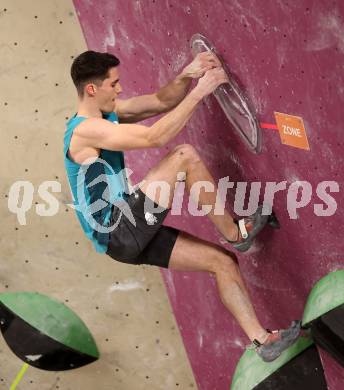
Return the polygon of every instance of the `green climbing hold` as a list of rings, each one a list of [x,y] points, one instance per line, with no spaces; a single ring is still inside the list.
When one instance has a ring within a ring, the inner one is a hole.
[[[99,358],[99,353],[93,337],[85,324],[74,312],[65,305],[45,295],[33,292],[0,293],[0,327],[7,344],[18,357],[29,364],[42,369],[55,371],[76,368],[92,362]]]
[[[344,270],[337,270],[339,271],[331,272],[317,282],[314,286],[309,295],[305,308],[302,322],[302,326],[307,326],[312,321],[333,309],[344,304]]]
[[[314,342],[310,339],[305,337],[300,337],[296,343],[282,353],[282,355],[274,361],[269,363],[264,362],[257,354],[254,349],[246,350],[240,359],[234,374],[231,386],[231,390],[251,390],[295,357],[311,346]]]

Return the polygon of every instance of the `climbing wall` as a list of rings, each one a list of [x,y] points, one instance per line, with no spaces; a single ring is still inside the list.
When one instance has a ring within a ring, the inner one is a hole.
[[[1,248],[0,271],[0,292],[37,291],[59,300],[69,306],[82,318],[93,334],[101,354],[100,359],[91,365],[67,372],[47,372],[30,367],[18,386],[17,390],[91,390],[179,388],[196,388],[195,381],[159,270],[148,266],[133,267],[116,262],[104,255],[96,254],[91,244],[83,234],[73,210],[68,205],[72,202],[63,163],[63,138],[66,120],[76,111],[77,98],[69,73],[73,58],[87,48],[72,2],[55,0],[29,2],[17,0],[0,0],[0,75],[1,93],[0,102],[2,157],[0,168],[0,242]],[[0,389],[9,389],[23,363],[12,353],[0,334]]]
[[[192,34],[199,32],[206,36],[216,47],[233,73],[240,81],[253,104],[260,122],[271,125],[262,129],[262,152],[258,156],[249,151],[234,131],[213,97],[205,99],[180,135],[163,149],[127,153],[127,163],[134,172],[134,181],[138,181],[175,145],[186,142],[195,146],[217,180],[228,175],[233,182],[286,181],[287,188],[305,180],[311,184],[312,195],[307,206],[299,209],[295,219],[290,218],[287,207],[287,190],[276,193],[274,207],[282,226],[279,232],[265,231],[256,245],[248,254],[239,255],[240,265],[259,317],[264,326],[271,328],[286,327],[292,319],[301,318],[307,296],[313,284],[328,272],[343,268],[344,241],[339,238],[344,216],[342,191],[343,181],[343,137],[342,132],[344,93],[343,84],[344,30],[343,20],[344,6],[340,0],[324,2],[314,0],[286,1],[231,0],[227,1],[143,1],[73,0],[89,49],[112,52],[122,60],[121,79],[125,97],[152,92],[176,76],[191,59],[189,43]],[[185,273],[164,271],[163,275],[176,318],[199,388],[203,390],[227,389],[236,364],[248,341],[230,314],[226,312],[219,299],[214,280],[204,273]],[[302,117],[308,138],[309,150],[282,144],[276,125],[274,111]],[[206,218],[190,217],[185,206],[182,215],[169,217],[168,223],[205,239],[220,243],[221,238]],[[336,181],[340,191],[332,194],[337,204],[335,215],[325,217],[315,216],[314,205],[322,202],[317,195],[317,185],[323,181]],[[326,353],[320,352],[330,390],[341,390],[344,379],[343,371]],[[233,205],[235,191],[229,191],[227,198],[229,211]]]

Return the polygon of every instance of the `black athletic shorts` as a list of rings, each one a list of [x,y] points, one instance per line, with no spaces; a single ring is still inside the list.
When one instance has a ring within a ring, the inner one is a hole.
[[[139,188],[127,198],[121,207],[114,206],[112,212],[109,226],[115,226],[111,232],[108,247],[106,254],[118,261],[135,265],[146,264],[167,268],[169,263],[170,256],[178,235],[179,230],[162,225],[162,224],[170,209],[166,209],[159,206],[145,195]]]

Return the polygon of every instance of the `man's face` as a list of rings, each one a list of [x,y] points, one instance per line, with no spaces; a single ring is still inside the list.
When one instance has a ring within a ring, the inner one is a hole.
[[[108,78],[104,79],[101,85],[97,86],[97,91],[96,96],[98,104],[100,110],[104,112],[110,112],[114,111],[115,107],[115,100],[122,91],[122,89],[119,80],[119,74],[118,67],[114,67],[109,70],[108,74]]]

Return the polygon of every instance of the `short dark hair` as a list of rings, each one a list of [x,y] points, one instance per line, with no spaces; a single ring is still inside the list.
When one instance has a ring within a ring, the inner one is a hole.
[[[108,77],[108,73],[110,68],[118,66],[120,64],[120,60],[115,56],[109,53],[102,53],[89,50],[82,53],[74,59],[71,68],[71,76],[75,85],[79,95],[82,97],[84,93],[84,88],[87,83],[92,82],[96,83],[102,81]]]

